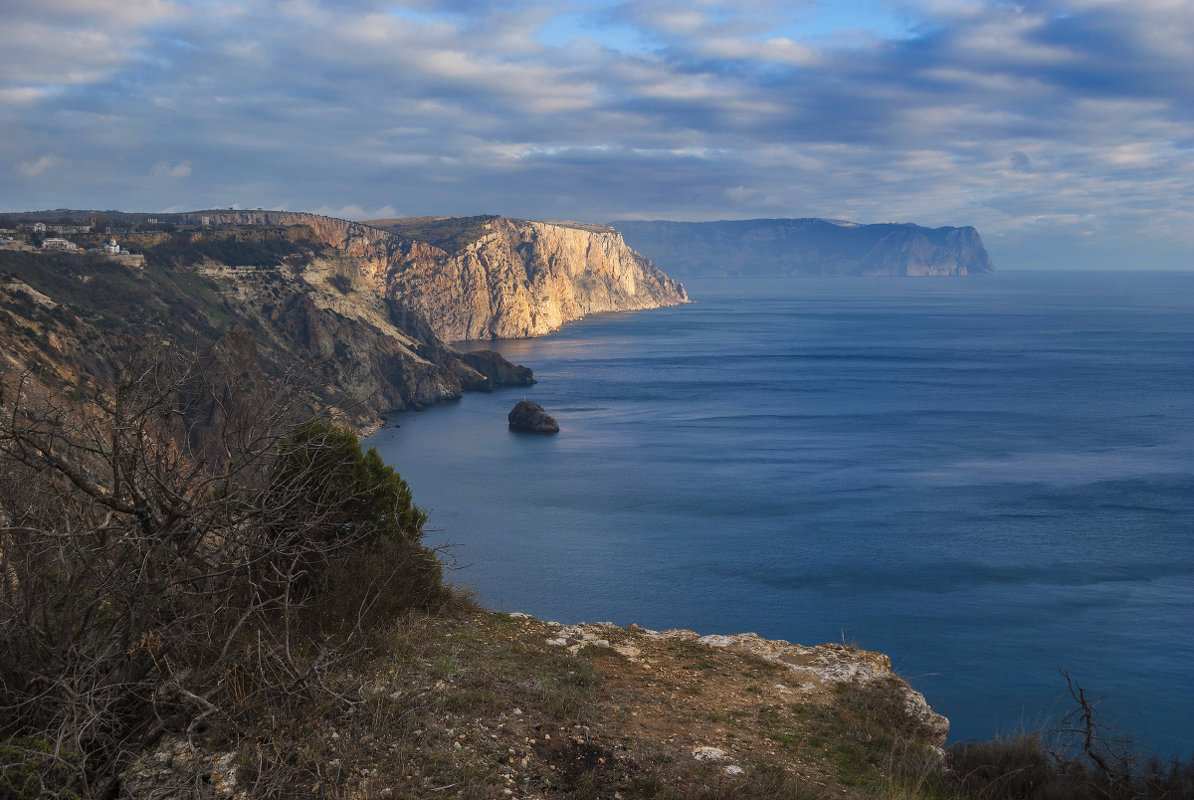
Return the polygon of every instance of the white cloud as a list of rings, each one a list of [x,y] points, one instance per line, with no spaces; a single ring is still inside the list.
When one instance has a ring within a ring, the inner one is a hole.
[[[22,162],[17,164],[16,168],[19,173],[27,177],[34,177],[41,176],[59,167],[64,166],[66,162],[57,155],[48,154],[40,157],[32,161]]]
[[[190,175],[192,171],[192,165],[190,161],[182,161],[172,165],[167,161],[159,161],[152,166],[151,173],[155,176],[176,179],[184,178]]]
[[[811,48],[785,37],[776,37],[760,40],[727,37],[725,38],[711,38],[700,44],[699,51],[707,56],[735,60],[750,60],[775,64],[798,65],[808,66],[816,63],[819,59],[817,52]]]
[[[34,103],[44,98],[48,94],[45,89],[34,87],[12,87],[14,88],[0,89],[0,103],[19,105]]]

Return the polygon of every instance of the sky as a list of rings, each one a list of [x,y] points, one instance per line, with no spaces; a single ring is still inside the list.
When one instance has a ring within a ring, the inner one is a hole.
[[[70,208],[169,211],[222,207],[303,210],[350,218],[491,213],[533,219],[647,219],[698,220],[799,217],[977,227],[999,268],[1194,268],[1194,0],[1049,0],[1013,4],[986,0],[735,0],[513,0],[503,3],[429,0],[5,0],[0,3],[0,211]]]

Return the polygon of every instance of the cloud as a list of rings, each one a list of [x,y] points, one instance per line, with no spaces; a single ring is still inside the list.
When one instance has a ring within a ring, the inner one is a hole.
[[[190,161],[183,161],[172,165],[166,161],[160,161],[155,163],[151,169],[151,173],[156,177],[162,177],[176,179],[187,177],[192,173],[192,166]]]
[[[16,168],[19,173],[27,177],[35,177],[40,176],[65,164],[64,160],[57,156],[52,154],[47,154],[33,161],[19,163]]]
[[[1194,21],[1160,0],[1124,4],[1099,0],[904,2],[891,6],[905,23],[885,33],[838,6],[765,0],[594,0],[561,6],[541,0],[498,5],[460,0],[214,0],[200,4],[154,0],[14,0],[5,6],[0,37],[0,160],[17,166],[0,199],[5,206],[81,204],[88,197],[101,207],[281,206],[354,217],[491,212],[546,218],[812,216],[977,225],[985,237],[1014,253],[1032,254],[1025,232],[1042,230],[1040,219],[1081,220],[1094,239],[1128,227],[1174,251],[1194,244],[1194,89],[1186,78],[1194,44]],[[48,151],[71,155],[69,182],[56,161],[37,167]]]
[[[14,105],[19,105],[33,103],[42,99],[47,95],[44,89],[32,87],[11,87],[13,88],[0,89],[0,103]]]

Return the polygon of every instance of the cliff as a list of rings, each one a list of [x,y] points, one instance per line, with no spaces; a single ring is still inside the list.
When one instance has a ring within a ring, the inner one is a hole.
[[[692,223],[661,221],[628,221],[617,223],[628,243],[674,274],[682,276],[744,276],[827,275],[910,276],[976,275],[994,273],[994,266],[974,227],[945,227],[932,229],[910,224],[862,224],[811,218],[807,219],[765,219]]]
[[[462,356],[414,320],[403,320],[370,285],[371,274],[360,261],[324,244],[311,227],[229,229],[124,236],[129,245],[146,253],[147,266],[134,269],[99,256],[77,254],[0,253],[0,373],[36,370],[42,379],[61,388],[111,384],[114,367],[135,346],[217,355],[230,380],[252,380],[256,374],[291,375],[300,386],[300,413],[325,415],[363,431],[378,426],[385,412],[415,408],[460,396],[462,391],[533,383],[529,369],[514,367],[494,352]]]
[[[183,224],[197,224],[205,216],[212,226],[308,226],[321,241],[362,262],[365,284],[387,300],[396,314],[417,315],[444,341],[541,336],[592,313],[650,309],[687,302],[685,289],[624,243],[622,236],[612,228],[574,223],[538,222],[491,217],[375,221],[367,224],[293,212],[227,212],[195,212],[176,217]]]

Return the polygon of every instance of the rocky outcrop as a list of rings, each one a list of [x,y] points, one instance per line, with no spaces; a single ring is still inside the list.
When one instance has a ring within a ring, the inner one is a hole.
[[[528,386],[537,382],[533,379],[532,370],[524,366],[512,364],[498,353],[491,350],[479,350],[460,354],[461,361],[485,377],[495,386]]]
[[[395,224],[391,232],[371,225],[294,212],[197,212],[175,217],[182,224],[197,224],[205,216],[211,225],[308,225],[320,240],[363,262],[366,284],[386,299],[399,312],[408,311],[422,316],[439,338],[448,341],[530,337],[548,333],[592,313],[656,308],[687,302],[685,289],[628,246],[619,232],[606,226],[561,222],[535,222],[494,217],[435,220],[417,228]],[[443,237],[436,233],[445,226],[472,231],[465,237]]]
[[[618,223],[628,243],[673,274],[685,276],[883,275],[888,276],[971,275],[990,274],[995,268],[974,227],[945,227],[932,229],[910,224],[884,224],[864,225],[845,221],[810,219],[765,219],[692,223],[661,221],[629,221]]]
[[[414,256],[391,265],[386,281],[386,296],[395,304],[416,309],[432,322],[437,334],[448,341],[540,336],[587,315],[602,312],[640,310],[683,303],[688,300],[683,287],[659,271],[652,263],[626,245],[618,231],[602,227],[493,218],[485,223],[484,234],[457,252],[445,255],[433,267]]]
[[[551,416],[538,404],[533,401],[523,400],[516,404],[514,408],[508,413],[508,425],[511,430],[534,433],[557,433],[560,429],[556,420]]]
[[[949,727],[948,719],[932,710],[923,695],[893,673],[890,658],[886,655],[833,643],[816,646],[805,646],[781,640],[767,640],[753,633],[725,635],[702,635],[690,630],[674,629],[659,632],[632,626],[629,630],[609,623],[580,624],[567,626],[554,622],[546,622],[554,631],[547,644],[563,648],[574,656],[587,647],[610,648],[632,661],[645,658],[643,643],[647,641],[678,640],[719,649],[723,648],[756,656],[790,670],[793,677],[791,685],[776,685],[785,702],[841,684],[859,685],[882,680],[897,682],[908,715],[922,724],[939,746],[945,742]],[[528,615],[518,613],[510,615],[521,620],[534,620]]]

